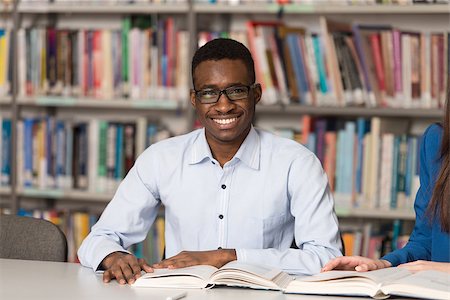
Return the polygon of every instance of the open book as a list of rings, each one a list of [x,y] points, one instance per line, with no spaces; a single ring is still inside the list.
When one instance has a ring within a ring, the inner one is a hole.
[[[251,288],[256,289],[283,290],[287,287],[288,283],[295,278],[279,270],[262,266],[239,263],[235,260],[218,269],[212,266],[202,265],[195,266],[177,269],[155,269],[153,273],[147,273],[136,280],[132,287],[139,287],[177,288],[204,288],[216,285],[222,285]]]
[[[368,296],[378,299],[383,299],[392,295],[419,298],[432,299],[450,299],[450,274],[436,271],[424,271],[413,273],[405,269],[399,268],[388,268],[367,272],[345,271],[332,271],[318,274],[313,276],[296,278],[284,290],[285,293],[308,294],[337,295]]]

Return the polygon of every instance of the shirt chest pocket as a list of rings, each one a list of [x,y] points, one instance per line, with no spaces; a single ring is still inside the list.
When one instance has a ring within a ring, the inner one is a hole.
[[[249,218],[249,224],[252,228],[254,242],[256,247],[262,249],[273,248],[280,249],[281,244],[287,236],[293,236],[293,229],[291,229],[289,224],[290,216],[286,214],[275,216],[265,218]]]

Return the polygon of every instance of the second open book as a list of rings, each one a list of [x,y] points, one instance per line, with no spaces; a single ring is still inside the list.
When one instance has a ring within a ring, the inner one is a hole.
[[[218,269],[214,267],[202,265],[178,269],[156,269],[154,273],[146,273],[133,284],[134,287],[179,288],[204,288],[221,285],[259,289],[278,290],[285,293],[302,294],[369,296],[378,299],[383,299],[393,295],[433,299],[450,299],[450,274],[436,271],[423,271],[414,274],[404,269],[396,268],[388,268],[364,273],[353,271],[332,271],[311,276],[294,277],[280,270],[258,265],[245,264],[233,261]]]

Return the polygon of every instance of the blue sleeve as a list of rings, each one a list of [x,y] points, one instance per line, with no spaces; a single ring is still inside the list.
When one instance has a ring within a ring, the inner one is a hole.
[[[417,193],[414,206],[416,217],[414,229],[407,244],[402,248],[385,255],[382,259],[389,261],[393,266],[417,260],[431,260],[431,254],[432,225],[426,213],[427,207],[432,195],[434,182],[432,166],[436,164],[439,151],[439,135],[440,129],[437,125],[433,125],[428,128],[424,134],[420,148],[420,169],[419,173],[420,183],[420,187]]]

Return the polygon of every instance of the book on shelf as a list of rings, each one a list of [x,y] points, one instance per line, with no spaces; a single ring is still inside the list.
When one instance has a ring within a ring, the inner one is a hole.
[[[263,2],[260,0],[194,0],[195,3],[222,4],[236,5],[243,4],[274,4],[287,5],[287,4],[303,6],[308,7],[315,6],[320,7],[328,5],[349,6],[369,6],[369,8],[374,5],[384,6],[385,5],[406,6],[414,4],[449,4],[448,0],[404,0],[400,1],[390,0],[382,0],[384,1],[376,0],[323,0],[319,2],[314,0],[266,0]]]
[[[241,263],[233,261],[219,268],[207,265],[200,265],[177,269],[154,269],[154,272],[145,274],[136,280],[132,287],[147,287],[170,288],[204,288],[216,285],[223,285],[239,287],[244,287],[256,289],[277,290],[283,290],[293,278],[293,277],[280,270],[264,266]]]
[[[399,29],[390,25],[380,24],[347,23],[335,21],[325,17],[320,17],[320,29],[318,33],[306,28],[288,26],[280,21],[274,22],[250,21],[246,23],[247,32],[237,30],[230,32],[199,32],[197,45],[201,46],[208,40],[219,37],[227,37],[236,38],[249,47],[255,61],[255,71],[257,79],[264,89],[262,104],[291,104],[295,103],[317,106],[356,106],[406,108],[434,108],[443,107],[448,80],[449,32],[431,32]]]
[[[175,20],[169,17],[162,20],[125,17],[121,29],[71,29],[51,27],[41,27],[19,28],[17,36],[19,47],[18,82],[19,97],[32,97],[45,95],[80,98],[85,97],[97,99],[125,99],[138,100],[153,99],[185,102],[189,88],[188,32],[175,27]]]
[[[11,183],[11,168],[12,146],[12,126],[11,119],[5,118],[0,115],[0,154],[1,152],[0,159],[0,186],[9,186]]]
[[[148,122],[146,118],[140,117],[133,121],[113,121],[105,119],[94,119],[78,120],[72,118],[68,119],[61,119],[48,116],[46,117],[29,117],[18,121],[17,131],[18,143],[18,186],[22,188],[55,189],[65,190],[76,189],[97,193],[102,192],[114,191],[119,183],[131,168],[137,156],[151,144],[171,136],[168,130],[159,125]],[[2,140],[6,140],[2,144],[6,147],[10,141],[10,137],[4,133]],[[2,152],[6,158],[9,151]],[[6,171],[7,164],[5,164],[5,177]]]
[[[5,96],[10,95],[11,91],[12,67],[12,47],[13,45],[11,37],[12,37],[11,30],[7,28],[0,28],[0,98]]]
[[[78,262],[77,251],[85,237],[89,234],[91,228],[97,221],[99,217],[99,214],[90,212],[64,209],[59,209],[41,210],[39,209],[29,210],[21,208],[18,212],[18,215],[43,219],[50,221],[59,227],[64,233],[67,239],[68,249],[68,262]]]
[[[284,293],[325,295],[368,296],[377,299],[385,299],[391,296],[399,296],[429,299],[450,299],[450,291],[448,287],[450,283],[450,274],[437,271],[422,271],[414,273],[402,268],[386,268],[378,270],[366,272],[346,271],[331,271],[322,273],[308,277],[297,278],[289,284]]]
[[[302,116],[298,142],[304,145],[317,155],[322,164],[329,181],[331,190],[334,194],[337,208],[361,208],[391,210],[412,210],[414,197],[419,187],[418,159],[420,140],[416,132],[408,134],[407,122],[398,120],[386,120],[379,117],[349,119],[329,118],[309,116]],[[283,127],[283,135],[293,137],[298,129],[291,129]]]

